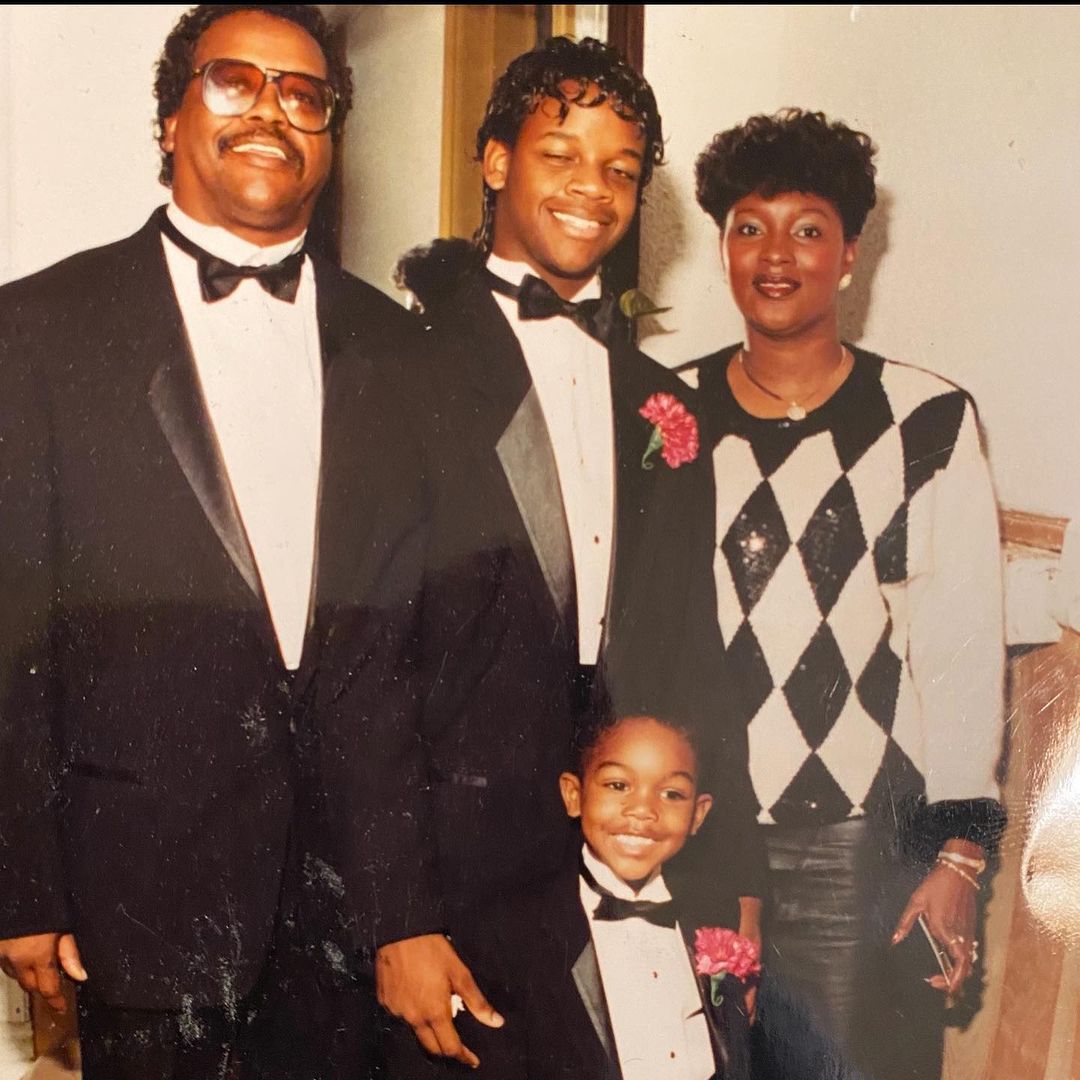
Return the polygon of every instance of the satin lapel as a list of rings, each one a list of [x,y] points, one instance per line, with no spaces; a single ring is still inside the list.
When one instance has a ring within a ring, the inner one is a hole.
[[[156,251],[147,259],[141,287],[145,295],[162,299],[145,304],[145,338],[141,346],[151,355],[166,357],[152,374],[147,400],[180,468],[228,556],[254,596],[263,600],[261,584],[255,560],[237,507],[207,409],[159,240],[154,236]]]
[[[574,630],[576,595],[571,545],[552,444],[543,413],[518,340],[489,291],[473,276],[460,289],[453,312],[448,312],[444,325],[454,340],[469,343],[459,359],[476,390],[492,404],[488,418],[480,420],[481,436],[489,432],[549,595],[565,625]]]
[[[608,1060],[613,1063],[617,1061],[617,1057],[609,1021],[604,993],[594,945],[590,937],[571,968],[571,975],[593,1027],[596,1036]]]
[[[496,451],[553,602],[564,620],[569,619],[575,601],[575,585],[572,552],[554,454],[535,386],[530,388],[496,445]]]

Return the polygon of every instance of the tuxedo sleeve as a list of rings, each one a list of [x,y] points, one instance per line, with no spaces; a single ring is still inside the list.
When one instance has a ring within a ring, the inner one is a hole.
[[[69,930],[73,921],[66,894],[59,838],[60,777],[54,735],[56,693],[49,633],[56,590],[53,558],[57,543],[52,427],[47,383],[42,372],[36,369],[30,347],[45,325],[29,304],[7,288],[0,297],[0,603],[0,923],[0,938]]]

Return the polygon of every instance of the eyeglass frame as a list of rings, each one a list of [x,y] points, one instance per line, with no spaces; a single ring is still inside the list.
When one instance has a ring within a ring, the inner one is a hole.
[[[206,62],[198,68],[192,71],[191,78],[202,78],[200,94],[204,106],[217,117],[239,116],[255,106],[268,84],[274,85],[279,106],[290,126],[304,134],[323,134],[331,128],[339,101],[339,94],[329,81],[309,73],[269,68],[264,68],[252,61],[229,57],[217,57]],[[223,114],[215,112],[206,100],[206,85],[205,73],[214,65],[220,63],[240,64],[256,69],[263,77],[263,83],[256,94],[252,104],[240,112]],[[331,95],[327,118],[324,126],[315,131],[306,131],[295,124],[283,100],[280,81],[284,76],[294,76],[313,81],[326,87]]]

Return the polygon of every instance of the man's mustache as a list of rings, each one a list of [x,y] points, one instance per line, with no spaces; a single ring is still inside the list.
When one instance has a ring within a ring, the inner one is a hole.
[[[265,143],[280,148],[289,162],[298,166],[302,165],[304,161],[303,153],[291,143],[281,130],[271,127],[261,126],[248,129],[242,132],[231,134],[220,139],[218,144],[219,152],[224,152],[244,143],[253,142]]]

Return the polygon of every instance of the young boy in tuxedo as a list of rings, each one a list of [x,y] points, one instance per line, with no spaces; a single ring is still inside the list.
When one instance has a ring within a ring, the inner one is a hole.
[[[696,974],[692,957],[701,923],[687,900],[674,901],[663,879],[663,867],[699,829],[714,801],[701,784],[701,762],[691,731],[651,717],[631,717],[595,725],[583,736],[575,770],[562,773],[559,783],[566,813],[580,822],[583,844],[561,871],[536,887],[491,905],[482,933],[456,943],[506,1021],[497,1031],[459,1015],[462,1038],[480,1057],[477,1077],[492,1080],[727,1080],[748,1076],[745,986],[730,973],[714,979]],[[460,1065],[421,1060],[412,1041],[405,1039],[392,1057],[391,1076],[464,1075]],[[714,893],[708,897],[709,926],[723,907]],[[727,921],[737,926],[738,900],[732,892]]]

